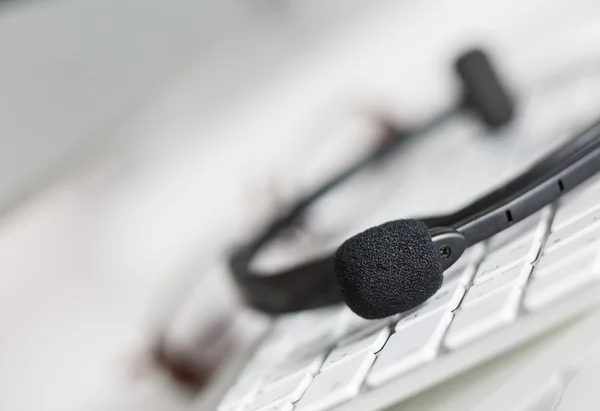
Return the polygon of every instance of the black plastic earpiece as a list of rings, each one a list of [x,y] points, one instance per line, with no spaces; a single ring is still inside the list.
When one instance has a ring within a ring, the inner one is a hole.
[[[462,86],[464,91],[464,104],[476,112],[483,121],[489,126],[494,128],[504,126],[512,120],[515,112],[515,104],[506,87],[502,82],[490,61],[489,57],[482,50],[476,49],[468,52],[460,56],[457,60],[455,66],[457,72],[462,82]]]

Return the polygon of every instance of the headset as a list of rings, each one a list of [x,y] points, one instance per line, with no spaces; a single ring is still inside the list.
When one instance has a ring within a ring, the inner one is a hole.
[[[458,104],[415,129],[401,131],[391,127],[387,128],[379,145],[365,157],[298,201],[287,212],[275,219],[249,241],[235,249],[229,259],[229,266],[241,294],[251,307],[270,314],[278,314],[311,309],[344,302],[357,314],[368,319],[382,318],[407,311],[423,303],[442,286],[444,271],[457,261],[467,248],[491,237],[540,210],[600,171],[600,121],[592,125],[536,163],[523,173],[463,208],[451,214],[421,219],[402,219],[388,222],[368,229],[344,241],[334,253],[273,274],[264,273],[252,268],[251,262],[265,247],[292,226],[317,200],[359,171],[382,160],[408,140],[419,136],[445,121],[458,111],[467,110],[475,113],[488,127],[499,128],[510,122],[514,114],[514,104],[483,50],[472,50],[459,57],[455,66],[465,94]]]

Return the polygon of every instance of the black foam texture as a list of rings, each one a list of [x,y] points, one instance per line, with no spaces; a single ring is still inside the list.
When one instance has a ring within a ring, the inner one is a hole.
[[[441,287],[443,278],[439,256],[426,225],[422,221],[408,219],[393,221],[371,228],[348,239],[337,250],[334,259],[334,267],[338,282],[345,301],[352,311],[364,318],[371,319],[383,318],[409,310],[423,303]]]

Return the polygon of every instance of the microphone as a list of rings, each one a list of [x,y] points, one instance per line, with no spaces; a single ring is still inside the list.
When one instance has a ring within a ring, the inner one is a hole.
[[[363,318],[372,319],[382,318],[406,311],[423,303],[441,287],[443,280],[441,259],[425,223],[414,219],[392,221],[371,228],[348,239],[339,247],[334,257],[334,268],[339,286],[346,303],[352,310]]]

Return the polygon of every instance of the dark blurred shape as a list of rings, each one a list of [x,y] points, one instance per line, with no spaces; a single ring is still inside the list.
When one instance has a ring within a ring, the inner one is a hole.
[[[208,327],[206,332],[198,336],[185,347],[174,347],[167,342],[163,335],[158,338],[150,353],[151,359],[154,363],[182,387],[192,390],[201,389],[208,384],[226,360],[239,348],[237,344],[242,340],[239,328],[236,324],[232,315],[227,315],[215,318],[213,323]]]
[[[500,127],[505,125],[510,122],[514,114],[514,102],[509,95],[507,90],[494,69],[488,57],[482,50],[475,49],[462,55],[456,62],[456,70],[461,78],[465,95],[465,102],[469,107],[477,112],[483,121],[491,127]]]
[[[202,388],[208,381],[212,370],[207,370],[195,364],[192,364],[186,357],[179,357],[169,354],[164,344],[160,343],[152,352],[153,360],[160,368],[164,370],[177,382],[187,388],[194,389]]]

